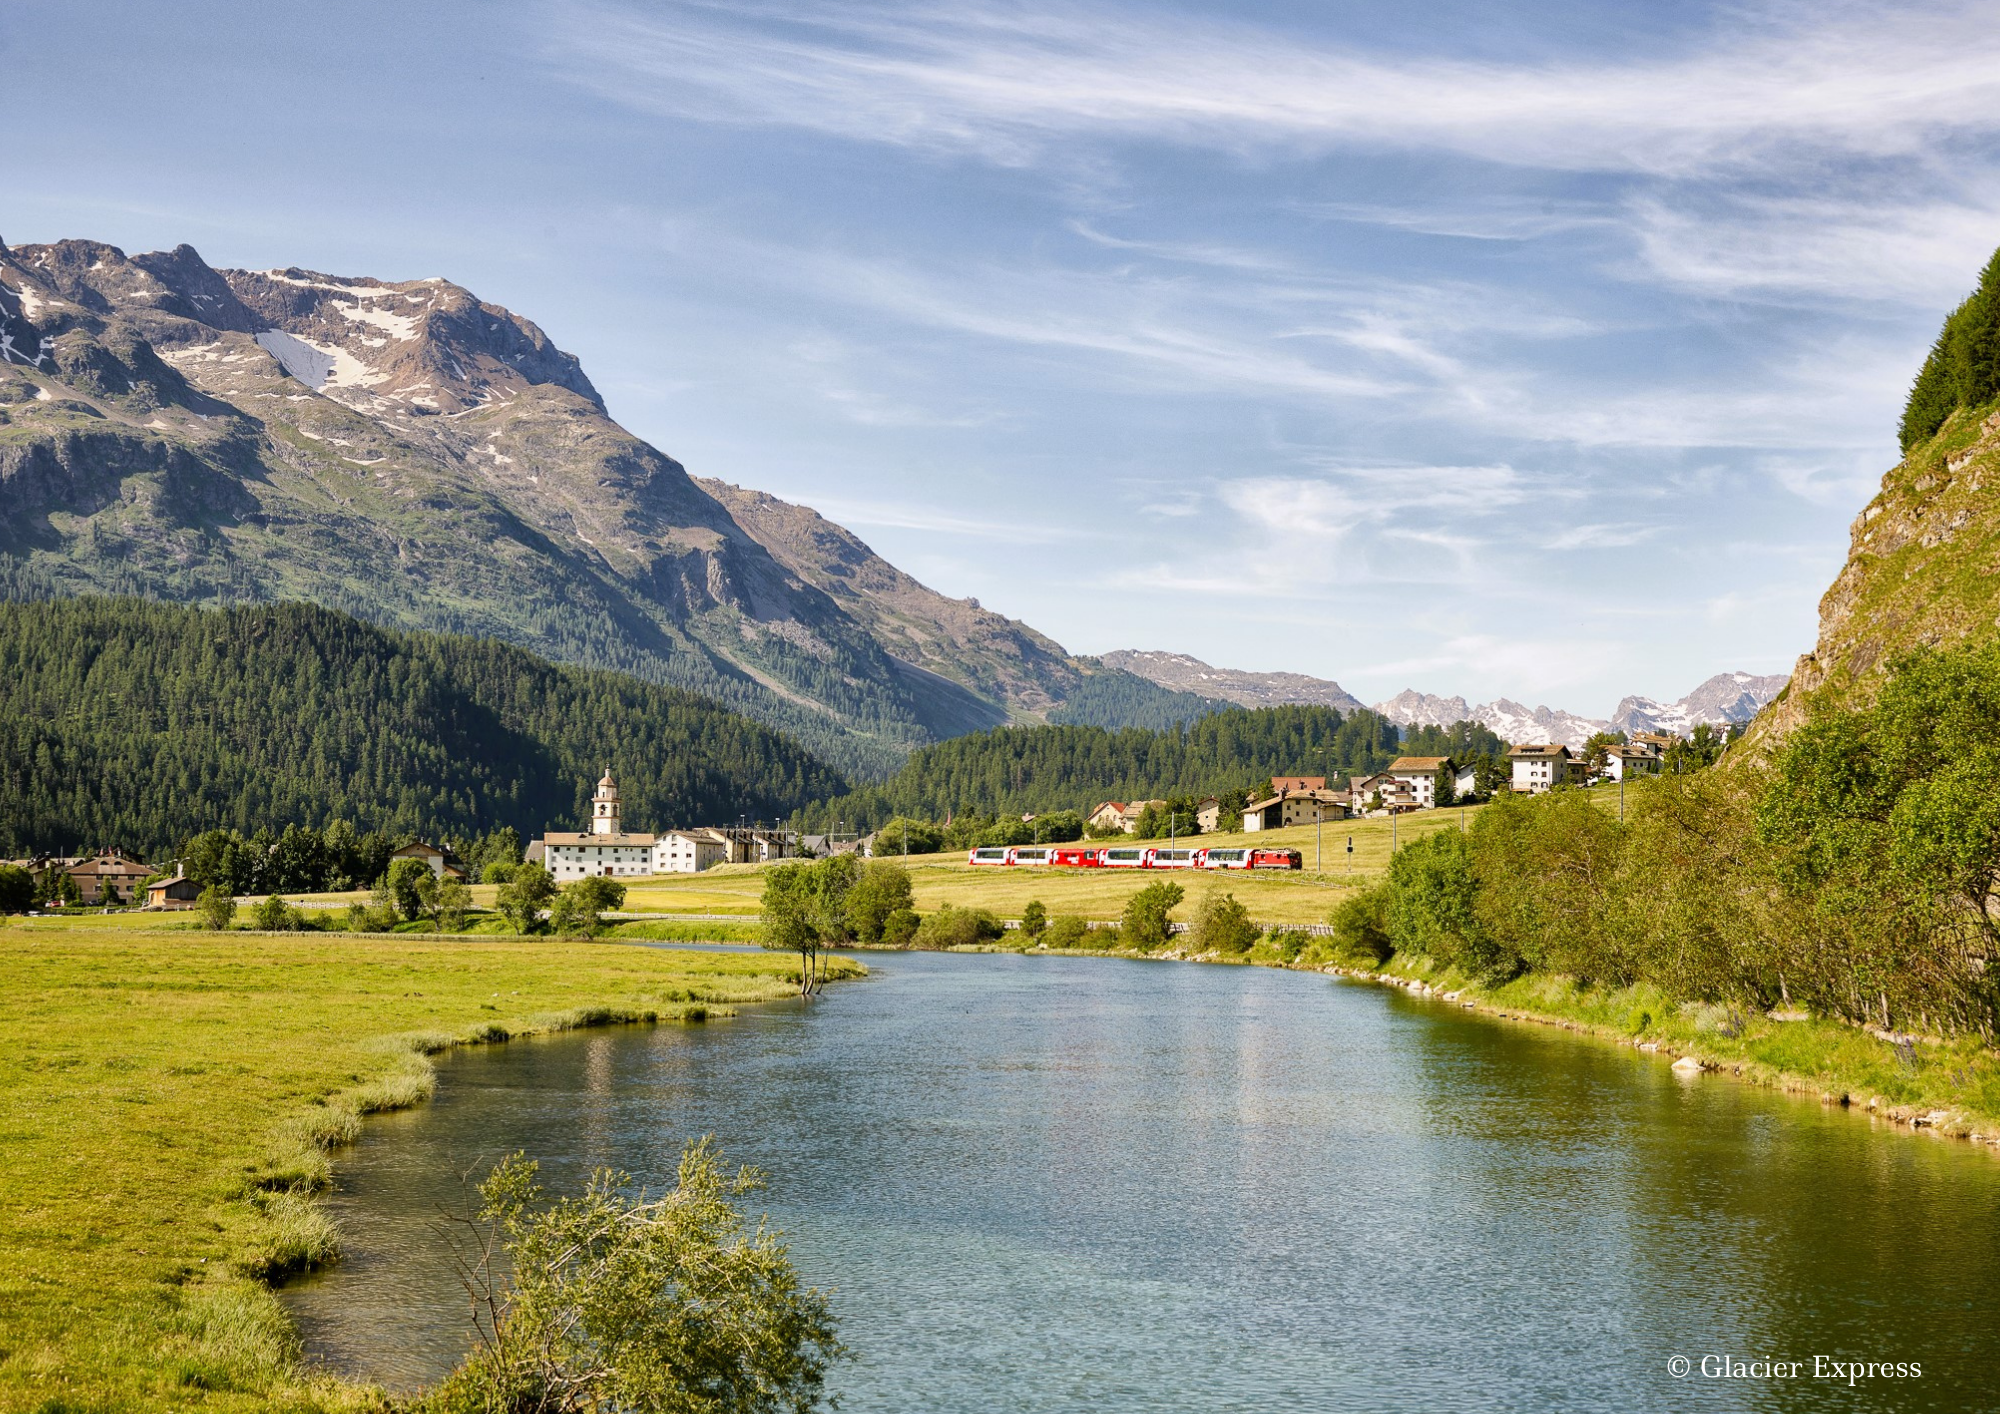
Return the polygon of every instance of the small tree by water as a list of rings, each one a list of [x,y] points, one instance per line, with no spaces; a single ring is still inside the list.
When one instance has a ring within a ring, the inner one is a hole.
[[[478,1346],[441,1387],[413,1404],[411,1414],[801,1414],[824,1407],[827,1369],[849,1353],[837,1339],[827,1294],[801,1285],[778,1233],[760,1224],[752,1232],[732,1201],[762,1186],[762,1175],[747,1167],[729,1171],[708,1138],[684,1148],[674,1189],[657,1197],[633,1188],[630,1174],[596,1171],[583,1194],[546,1203],[535,1164],[518,1153],[500,1163],[482,1184],[472,1252],[463,1272],[478,1331]]]

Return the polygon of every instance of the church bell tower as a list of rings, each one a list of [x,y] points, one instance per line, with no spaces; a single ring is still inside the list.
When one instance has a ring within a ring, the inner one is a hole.
[[[593,814],[591,824],[591,833],[598,836],[617,835],[621,833],[619,793],[608,766],[606,772],[598,783],[593,798]]]

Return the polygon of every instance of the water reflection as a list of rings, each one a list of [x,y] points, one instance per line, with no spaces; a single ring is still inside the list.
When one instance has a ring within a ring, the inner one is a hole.
[[[771,1171],[768,1205],[811,1281],[837,1286],[844,1336],[863,1356],[838,1377],[847,1410],[1960,1408],[1984,1402],[1977,1370],[1999,1298],[2000,1166],[1970,1147],[1874,1135],[1854,1117],[1712,1080],[1684,1085],[1653,1060],[1402,996],[1265,970],[1060,959],[905,955],[808,1008],[775,1006],[714,1027],[598,1033],[484,1049],[450,1061],[435,1105],[376,1124],[340,1168],[350,1259],[288,1295],[316,1354],[341,1368],[406,1386],[436,1376],[463,1350],[464,1307],[432,1219],[460,1197],[456,1173],[518,1147],[539,1158],[552,1186],[574,1186],[599,1163],[667,1182],[685,1136],[715,1132],[731,1157]],[[1820,1381],[1749,1385],[1669,1377],[1667,1357],[1708,1351],[1806,1358],[1821,1352],[1926,1362],[1924,1380],[1856,1392]]]

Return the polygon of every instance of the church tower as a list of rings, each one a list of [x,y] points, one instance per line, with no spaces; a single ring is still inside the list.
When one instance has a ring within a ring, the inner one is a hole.
[[[593,799],[593,814],[591,824],[591,834],[600,836],[621,834],[619,793],[608,766],[606,772],[598,783]]]

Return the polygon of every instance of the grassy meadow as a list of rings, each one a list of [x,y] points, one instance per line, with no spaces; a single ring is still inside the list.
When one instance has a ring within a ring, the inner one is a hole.
[[[373,1408],[371,1397],[295,1370],[291,1333],[265,1279],[332,1251],[338,1239],[305,1194],[327,1175],[328,1149],[351,1137],[363,1113],[422,1101],[434,1084],[427,1054],[451,1045],[623,1020],[689,1021],[727,1014],[729,1004],[784,998],[796,988],[796,960],[781,954],[707,953],[564,941],[209,934],[185,928],[185,914],[0,921],[0,1148],[7,1180],[0,1194],[0,1411]],[[835,958],[836,975],[855,975],[858,965]]]

